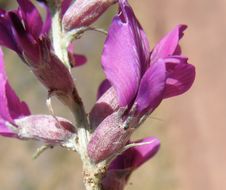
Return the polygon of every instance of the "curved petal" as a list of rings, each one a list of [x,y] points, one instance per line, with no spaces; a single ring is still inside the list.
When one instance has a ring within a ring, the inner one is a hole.
[[[0,134],[4,134],[7,136],[6,134],[10,135],[12,133],[11,130],[6,127],[5,122],[9,122],[13,123],[13,120],[30,114],[29,108],[28,108],[26,104],[19,99],[9,84],[7,78],[4,67],[3,56],[3,54],[1,50],[0,51],[0,98]]]
[[[113,87],[110,87],[110,88],[106,90],[102,96],[98,99],[96,103],[93,107],[89,115],[89,119],[90,121],[91,127],[93,130],[97,128],[102,121],[108,116],[114,112],[118,107],[118,103],[116,93]]]
[[[68,50],[68,54],[70,61],[71,66],[74,67],[80,66],[86,63],[87,62],[87,58],[83,55],[77,54],[74,53],[74,45],[75,47],[74,43],[70,43],[67,49]]]
[[[72,0],[64,0],[62,1],[61,10],[61,15],[63,16],[67,10],[70,6],[72,2]]]
[[[98,89],[97,94],[97,100],[108,90],[111,86],[110,82],[106,79],[103,81],[102,81]]]
[[[45,5],[43,5],[46,11],[46,15],[45,20],[43,24],[41,33],[44,34],[48,34],[51,28],[51,21],[52,23],[51,17],[51,13],[49,7],[44,4]]]
[[[35,6],[30,2],[32,1],[26,0],[17,0],[18,3],[20,8],[19,10],[22,17],[23,18],[26,29],[37,39],[41,33],[42,31],[43,24],[42,19],[38,11]]]
[[[134,142],[135,143],[147,143],[147,144],[139,146],[134,147],[129,149],[122,154],[117,157],[110,165],[109,169],[108,167],[107,175],[104,177],[102,182],[104,190],[122,190],[126,184],[132,172],[137,168],[150,159],[158,152],[160,146],[160,142],[157,138],[151,137],[150,137]]]
[[[0,16],[0,45],[2,45],[15,51],[18,53],[20,53],[20,52],[15,41],[11,28],[11,25],[7,15],[5,11],[1,11]]]
[[[102,182],[103,190],[123,190],[126,185],[129,178],[132,172],[132,170],[130,169],[126,170],[113,170],[107,171],[107,173],[103,179]]]
[[[124,18],[121,15],[121,18],[129,22],[130,25],[134,35],[136,43],[138,53],[139,53],[140,62],[141,70],[142,75],[146,70],[149,65],[150,53],[150,49],[148,39],[142,27],[136,17],[134,13],[127,0],[119,0],[120,8],[123,14]]]
[[[136,107],[137,105],[137,110],[138,114],[141,113],[149,112],[149,114],[159,105],[163,98],[163,93],[165,88],[166,78],[167,78],[166,71],[165,63],[163,59],[159,59],[157,63],[152,64],[148,70],[147,70],[142,79],[141,82],[135,103]]]
[[[120,5],[120,12],[114,18],[110,27],[107,38],[105,42],[102,57],[102,65],[107,78],[111,83],[115,89],[117,93],[119,101],[120,106],[125,106],[129,105],[136,95],[142,73],[147,64],[146,63],[149,56],[148,45],[146,37],[143,32],[132,10],[128,5],[127,1],[119,1]]]
[[[192,85],[195,79],[195,67],[192,65],[187,63],[187,58],[179,57],[172,57],[165,60],[166,62],[166,66],[168,74],[168,76],[166,82],[166,87],[164,93],[164,98],[168,98],[174,96],[176,96],[182,94],[188,90]]]
[[[143,145],[137,146],[130,148],[116,158],[111,164],[109,168],[109,170],[129,169],[133,168],[134,169],[140,166],[155,155],[156,154],[160,147],[160,142],[157,138],[153,137],[147,137],[147,138],[136,141],[130,143],[148,143]]]
[[[12,28],[11,26],[14,36],[14,37],[18,45],[23,51],[23,53],[26,57],[26,58],[35,62],[37,62],[39,61],[39,57],[40,49],[34,40],[34,39],[25,29],[23,25],[23,24],[18,16],[18,15],[13,12],[9,12],[9,15],[8,13],[11,22]]]
[[[185,25],[178,25],[161,40],[154,48],[151,54],[151,63],[153,63],[157,61],[158,59],[162,58],[166,58],[166,57],[171,55],[178,54],[180,49],[178,44],[180,39],[184,36],[183,35],[184,30],[188,27]]]

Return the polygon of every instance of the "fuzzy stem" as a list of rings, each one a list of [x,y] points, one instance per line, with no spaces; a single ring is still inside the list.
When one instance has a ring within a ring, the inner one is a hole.
[[[51,8],[52,18],[52,33],[53,47],[56,54],[59,58],[68,68],[70,71],[70,66],[68,54],[67,49],[67,45],[63,39],[65,34],[62,28],[61,19],[61,1],[59,0],[55,0],[57,1],[51,1],[49,4]]]
[[[106,163],[98,164],[94,164],[88,156],[87,147],[90,137],[91,130],[90,126],[88,122],[87,115],[84,108],[83,103],[78,94],[76,88],[73,95],[66,96],[60,93],[56,96],[70,108],[74,115],[76,123],[77,129],[77,136],[75,145],[74,149],[80,154],[81,159],[83,163],[83,179],[86,190],[102,190],[101,184],[102,178],[106,170]],[[53,47],[56,54],[59,58],[68,68],[70,71],[70,65],[68,56],[67,47],[71,41],[71,38],[67,38],[61,24],[61,0],[53,0],[48,2],[51,8],[52,14],[52,35]]]

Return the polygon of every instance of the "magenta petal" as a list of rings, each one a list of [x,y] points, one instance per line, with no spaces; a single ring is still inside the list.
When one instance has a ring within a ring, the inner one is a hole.
[[[97,96],[97,100],[108,90],[111,86],[110,82],[106,79],[103,81],[102,81],[98,89]]]
[[[61,15],[63,16],[71,4],[72,2],[72,0],[64,0],[62,1],[61,10]]]
[[[113,160],[108,169],[107,174],[103,179],[102,183],[104,190],[122,190],[126,184],[130,176],[133,171],[134,170],[153,157],[158,151],[160,146],[160,142],[157,138],[151,137],[150,137],[134,142],[135,143],[145,143],[149,142],[150,144],[143,145],[134,147],[127,150],[121,155],[120,155]]]
[[[103,178],[102,183],[103,190],[123,190],[125,186],[126,185],[130,175],[131,175],[132,170],[130,169],[128,170],[113,170],[107,171],[107,173],[105,177]]]
[[[51,21],[52,23],[51,17],[51,13],[49,7],[47,5],[43,4],[43,5],[46,10],[46,14],[45,21],[44,21],[41,33],[44,34],[48,34],[51,28]]]
[[[150,113],[159,105],[163,98],[163,93],[165,88],[166,78],[166,69],[164,60],[160,59],[157,63],[152,64],[148,70],[147,70],[142,79],[141,82],[135,103],[137,107],[137,112],[140,113],[146,112],[148,111]]]
[[[179,40],[182,38],[184,30],[188,27],[185,25],[178,25],[161,40],[155,47],[152,52],[151,57],[151,63],[153,63],[157,61],[158,59],[163,58],[167,58],[165,57],[175,54],[173,53],[177,54],[178,53],[180,48],[178,46]]]
[[[166,67],[168,72],[168,76],[166,82],[166,87],[164,93],[164,98],[168,98],[174,96],[182,94],[188,90],[192,85],[195,79],[195,67],[192,65],[187,63],[187,59],[186,58],[178,57],[173,57],[165,60],[166,62]]]
[[[23,48],[23,56],[25,56],[28,61],[38,62],[40,57],[40,49],[34,40],[34,38],[28,33],[24,27],[24,26],[17,14],[16,14],[13,12],[9,12],[9,17],[12,25],[12,29],[14,34],[14,37],[18,45],[22,50]]]
[[[132,151],[136,152],[136,156],[135,154],[133,162],[133,167],[137,167],[136,168],[140,166],[155,155],[158,151],[160,147],[160,141],[156,138],[152,137],[148,137],[148,138],[143,139],[139,141],[134,142],[137,143],[146,143],[150,142],[150,144],[143,145],[132,148],[133,149]]]
[[[147,37],[135,15],[127,0],[119,0],[120,8],[122,12],[122,14],[120,17],[120,18],[126,20],[124,21],[128,21],[134,36],[134,39],[136,43],[136,50],[138,51],[140,60],[141,72],[143,74],[149,65],[150,54],[150,50],[149,43]]]
[[[127,1],[123,0],[119,0],[120,9],[119,14],[115,16],[109,30],[107,39],[106,39],[102,56],[102,65],[107,78],[115,89],[117,93],[120,106],[124,107],[130,104],[135,97],[137,92],[141,76],[147,68],[149,63],[149,47],[147,38],[144,32],[136,18],[132,10]]]
[[[120,106],[126,106],[131,103],[136,94],[138,88],[140,77],[141,68],[140,67],[140,61],[138,52],[136,48],[136,43],[134,34],[132,33],[130,24],[128,21],[124,22],[125,21],[119,17],[121,16],[115,16],[109,30],[107,38],[105,42],[102,57],[102,65],[107,78],[111,83],[115,89],[117,93],[119,101]]]
[[[144,163],[155,155],[159,149],[160,145],[160,141],[157,138],[153,137],[150,137],[134,142],[131,143],[149,143],[147,144],[138,146],[130,148],[131,149],[126,150],[123,154],[118,156],[111,164],[109,168],[109,170],[130,169],[135,169],[142,165]]]
[[[2,134],[9,137],[12,132],[5,126],[5,122],[13,122],[14,119],[22,117],[30,114],[30,112],[27,106],[24,102],[21,102],[9,84],[7,78],[4,67],[3,56],[3,54],[1,50],[0,51],[0,98],[0,134]]]
[[[20,7],[20,9],[21,15],[24,21],[25,26],[32,35],[36,38],[38,38],[41,33],[43,24],[42,19],[38,11],[35,6],[30,2],[32,1],[26,0],[17,0]]]
[[[10,23],[8,16],[6,12],[2,10],[0,13],[0,45],[6,46],[6,47],[11,49],[19,53],[20,52],[18,48],[14,38],[13,35],[11,28]]]
[[[95,129],[105,118],[111,114],[118,108],[118,104],[117,97],[116,93],[113,87],[108,88],[104,94],[98,99],[96,103],[93,107],[89,115],[89,118],[92,129]],[[109,85],[104,83],[102,88],[105,88]]]
[[[86,63],[87,62],[87,58],[83,55],[77,54],[74,53],[74,46],[76,46],[72,43],[68,46],[67,50],[68,48],[68,54],[70,61],[72,67],[75,67],[80,66]]]

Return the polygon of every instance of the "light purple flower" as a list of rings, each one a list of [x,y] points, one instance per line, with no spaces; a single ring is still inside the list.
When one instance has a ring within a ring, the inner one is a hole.
[[[149,137],[144,139],[134,142],[135,143],[145,143],[149,142],[150,144],[139,146],[134,147],[127,150],[122,154],[115,158],[112,162],[109,167],[106,175],[103,179],[102,181],[103,189],[106,190],[123,190],[128,180],[133,171],[139,167],[144,163],[150,159],[158,152],[160,145],[160,141],[157,139],[153,137]]]
[[[59,117],[54,117],[50,115],[30,115],[30,111],[26,103],[20,100],[10,85],[7,78],[4,67],[3,54],[2,50],[0,48],[0,135],[7,137],[14,137],[22,139],[26,139],[41,140],[46,142],[50,144],[57,144],[61,142],[66,140],[76,133],[74,126],[67,120],[63,118]]]
[[[150,51],[148,41],[146,36],[127,1],[128,0],[119,0],[119,13],[115,16],[109,29],[107,38],[105,42],[102,57],[102,66],[106,77],[112,86],[115,92],[115,96],[110,99],[117,99],[118,107],[112,107],[111,101],[104,99],[105,95],[101,89],[103,98],[98,99],[97,103],[89,114],[92,122],[99,124],[93,128],[97,128],[93,134],[90,142],[88,146],[88,152],[90,157],[96,162],[103,160],[119,151],[127,142],[127,137],[123,143],[121,140],[119,144],[117,139],[121,139],[121,134],[125,134],[127,130],[130,137],[131,131],[138,127],[145,117],[152,113],[156,107],[160,104],[163,99],[182,94],[190,88],[195,78],[195,70],[194,66],[188,63],[188,59],[181,55],[179,40],[183,37],[183,32],[187,27],[184,25],[178,25],[170,32]],[[113,131],[117,134],[108,133],[104,135],[101,131],[106,131],[107,126],[102,123],[107,123],[111,127],[118,129]],[[113,109],[110,112],[103,114],[101,107],[105,110],[107,106]],[[112,144],[118,145],[111,150],[105,149]],[[99,146],[99,139],[105,139],[105,142],[102,141],[103,147]],[[110,118],[115,116],[116,114],[120,123]],[[117,137],[112,141],[110,135]],[[94,119],[93,114],[100,117]],[[98,109],[94,108],[98,105]],[[107,122],[112,121],[112,123]]]

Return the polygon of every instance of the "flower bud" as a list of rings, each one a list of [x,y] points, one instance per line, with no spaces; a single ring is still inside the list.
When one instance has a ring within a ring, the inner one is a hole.
[[[115,154],[119,153],[121,149],[125,146],[129,139],[133,131],[133,129],[124,129],[123,126],[123,121],[119,112],[115,112],[107,117],[108,118],[104,119],[94,132],[88,145],[88,154],[91,159],[92,160],[96,163],[97,163],[104,160],[109,158]]]
[[[110,6],[114,4],[117,0],[76,0],[66,12],[63,17],[63,25],[66,30],[70,30],[74,28],[78,28],[84,26],[88,26],[97,20]]]
[[[99,98],[94,106],[91,111],[89,115],[90,122],[91,126],[92,129],[96,129],[99,124],[108,116],[112,114],[118,107],[118,102],[116,93],[113,87],[111,87]]]
[[[63,118],[59,117],[55,117],[47,115],[33,115],[18,119],[17,120],[16,118],[15,123],[18,127],[18,136],[23,139],[27,139],[40,140],[51,144],[55,144],[66,141],[68,139],[74,134],[75,134],[75,129],[73,125],[70,122]]]

